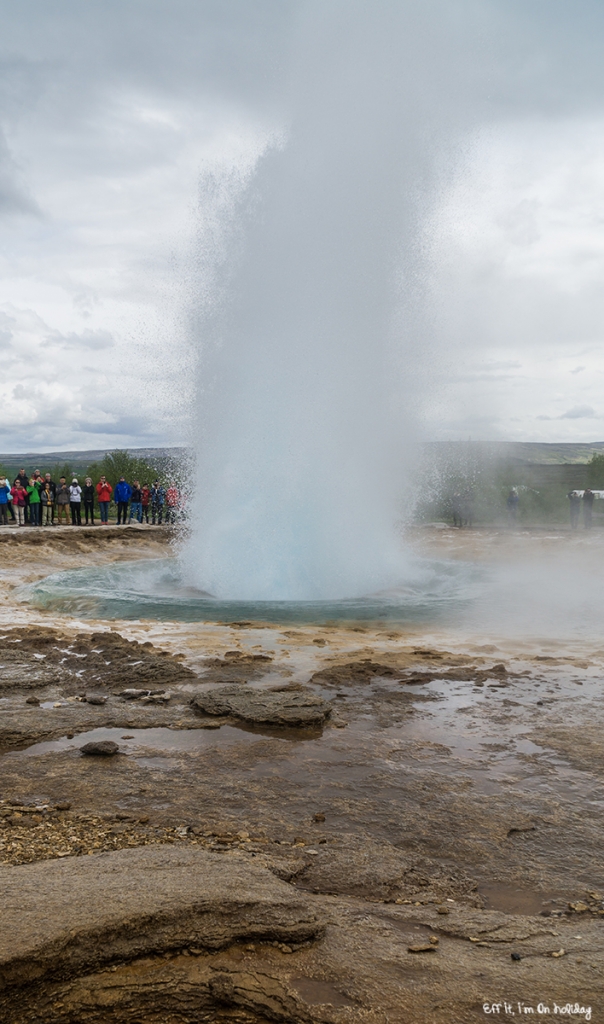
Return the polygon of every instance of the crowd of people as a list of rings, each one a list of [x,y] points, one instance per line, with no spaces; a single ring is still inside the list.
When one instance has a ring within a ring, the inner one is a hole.
[[[604,491],[594,491],[588,487],[583,490],[573,490],[567,493],[570,510],[570,525],[572,530],[577,530],[582,519],[584,529],[590,530],[593,524],[593,512],[594,502],[596,498],[604,499]],[[471,527],[474,521],[473,500],[473,492],[469,489],[463,492],[455,492],[450,499],[450,508],[454,527]],[[508,522],[511,527],[517,525],[521,508],[520,494],[518,487],[511,487],[507,495],[506,506]]]
[[[581,512],[583,513],[583,521],[585,529],[590,529],[592,525],[593,507],[594,501],[596,494],[592,489],[588,488],[582,491],[576,490],[569,492],[567,496],[569,500],[570,510],[570,522],[572,530],[578,528]]]
[[[44,477],[37,469],[30,478],[22,468],[11,484],[7,478],[0,476],[0,525],[7,526],[11,522],[18,526],[95,525],[95,511],[97,505],[101,525],[108,525],[110,504],[114,501],[117,511],[117,525],[134,522],[156,525],[175,524],[182,514],[182,498],[178,488],[173,482],[166,488],[159,480],[141,486],[140,480],[134,480],[131,486],[122,475],[114,488],[103,475],[95,486],[90,477],[86,477],[82,487],[75,475],[69,484],[64,476],[56,483],[47,472]]]

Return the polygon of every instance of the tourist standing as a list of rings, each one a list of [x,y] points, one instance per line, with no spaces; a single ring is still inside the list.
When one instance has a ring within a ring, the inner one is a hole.
[[[18,476],[14,482],[11,492],[12,499],[17,525],[20,526],[25,526],[25,503],[27,496],[26,490],[22,485]]]
[[[50,472],[45,474],[43,488],[48,484],[50,488],[52,496],[52,525],[54,525],[55,515],[56,489],[57,490],[56,484],[52,480]]]
[[[160,525],[162,524],[163,512],[165,500],[165,491],[159,480],[155,480],[153,484],[151,491],[152,525],[156,524]]]
[[[5,477],[0,477],[0,525],[8,525],[8,508],[9,504],[10,488]]]
[[[81,511],[82,489],[79,484],[77,478],[74,477],[69,488],[71,516],[71,522],[72,526],[81,526]]]
[[[16,479],[25,492],[25,502],[23,506],[23,512],[24,524],[29,524],[29,498],[27,494],[27,488],[29,484],[29,479],[23,467],[18,473]]]
[[[134,480],[131,492],[130,505],[130,523],[134,517],[139,523],[142,521],[142,493],[139,482],[138,480]]]
[[[40,492],[36,483],[36,479],[32,476],[26,489],[27,494],[29,501],[29,513],[31,525],[36,527],[41,525],[41,515]]]
[[[8,514],[12,523],[16,523],[16,518],[13,506],[10,481],[6,477],[6,484],[9,489],[7,499],[7,508]]]
[[[108,483],[105,476],[101,476],[99,483],[96,486],[97,497],[99,505],[101,525],[108,525],[108,513],[109,505],[113,491],[112,485]]]
[[[180,500],[179,492],[174,482],[171,482],[166,492],[166,522],[169,523],[174,524],[176,521]]]
[[[60,526],[63,516],[67,526],[70,520],[69,514],[70,498],[70,490],[66,483],[65,477],[61,477],[59,483],[56,493],[57,523]]]
[[[119,526],[122,521],[125,526],[127,522],[128,505],[132,492],[132,487],[126,482],[125,477],[121,476],[115,488],[114,497],[117,507],[117,523]]]
[[[570,521],[571,529],[577,529],[578,525],[581,506],[581,496],[575,489],[567,494],[567,498],[569,499]]]
[[[54,525],[54,496],[50,480],[45,480],[43,487],[40,493],[41,513],[42,513],[41,524],[47,526]]]
[[[508,518],[510,525],[515,525],[517,517],[519,502],[519,497],[517,489],[513,487],[510,490],[506,502],[508,514]]]
[[[94,525],[94,506],[95,490],[90,477],[86,477],[84,487],[82,491],[82,495],[85,518],[85,525],[89,525],[89,516],[90,518],[90,525]]]
[[[145,484],[141,490],[141,501],[142,509],[141,522],[144,517],[145,522],[149,525],[149,508],[151,496],[151,490],[149,486]]]
[[[592,525],[592,518],[594,498],[595,497],[594,492],[588,488],[583,493],[583,512],[584,526],[586,529],[590,529]]]
[[[451,501],[451,505],[454,527],[460,528],[463,526],[462,511],[462,501],[460,492],[457,492],[453,494]]]

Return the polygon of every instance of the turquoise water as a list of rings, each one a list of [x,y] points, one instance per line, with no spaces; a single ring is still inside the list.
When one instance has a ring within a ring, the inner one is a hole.
[[[54,574],[21,590],[21,595],[35,607],[80,618],[173,620],[182,621],[251,621],[314,623],[357,621],[384,621],[397,623],[451,619],[457,612],[471,604],[481,590],[483,571],[473,564],[444,560],[417,560],[413,572],[413,581],[395,590],[346,601],[289,602],[285,601],[219,601],[208,594],[183,585],[177,559],[163,559],[120,563],[107,566],[75,569]]]

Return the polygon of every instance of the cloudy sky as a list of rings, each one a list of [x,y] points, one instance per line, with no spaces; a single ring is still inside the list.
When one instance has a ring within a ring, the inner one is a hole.
[[[214,222],[222,207],[253,175],[258,158],[268,146],[282,145],[295,121],[296,39],[310,13],[320,36],[324,7],[338,8],[342,22],[365,4],[353,0],[77,0],[0,0],[0,361],[1,451],[16,451],[177,444],[186,440],[199,326],[196,310],[219,245]],[[422,93],[433,92],[426,106],[426,136],[442,132],[442,108],[451,112],[444,165],[427,168],[420,236],[425,326],[435,387],[427,387],[422,413],[426,437],[483,437],[516,440],[582,441],[604,439],[604,15],[600,2],[550,0],[427,0],[425,22],[409,20],[402,52],[430,53],[429,23],[445,20],[450,79],[440,77],[441,62],[422,61]],[[400,0],[378,0],[375,9],[415,7]],[[462,83],[452,99],[450,81]]]

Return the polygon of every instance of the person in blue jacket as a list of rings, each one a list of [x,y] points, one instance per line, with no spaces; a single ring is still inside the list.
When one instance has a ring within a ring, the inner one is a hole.
[[[155,480],[152,486],[150,496],[152,512],[152,525],[156,524],[161,525],[164,510],[165,498],[165,490],[159,480]]]
[[[5,477],[0,476],[0,525],[8,525],[8,515],[10,495],[10,488]]]
[[[132,487],[126,482],[124,477],[122,476],[116,485],[114,491],[114,500],[117,506],[117,523],[119,526],[122,521],[125,526],[127,522],[127,516],[128,506],[132,492]]]

